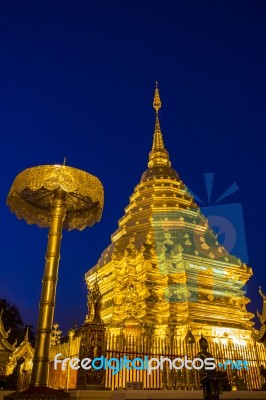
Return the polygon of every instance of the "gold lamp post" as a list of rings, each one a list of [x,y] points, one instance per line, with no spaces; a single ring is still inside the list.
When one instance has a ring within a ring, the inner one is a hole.
[[[67,393],[61,390],[48,389],[50,336],[53,322],[60,253],[60,247],[62,235],[62,229],[70,230],[75,229],[82,230],[88,226],[92,226],[97,221],[101,219],[103,204],[103,187],[98,178],[84,171],[63,165],[45,165],[26,169],[17,176],[14,181],[7,198],[7,204],[19,219],[25,219],[28,224],[36,224],[40,227],[49,227],[48,242],[45,263],[45,269],[42,284],[42,290],[39,308],[39,313],[32,373],[29,389],[23,392],[16,392],[5,397],[5,399],[39,399],[69,398]]]

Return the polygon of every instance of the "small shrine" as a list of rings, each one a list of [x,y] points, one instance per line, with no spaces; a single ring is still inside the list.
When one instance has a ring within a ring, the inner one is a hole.
[[[34,354],[34,350],[29,340],[29,329],[27,329],[24,339],[20,345],[16,348],[10,356],[6,368],[6,374],[9,382],[9,386],[10,386],[14,389],[22,390],[27,388],[29,384],[31,374],[32,366],[32,362]]]
[[[81,337],[80,342],[79,357],[81,360],[88,357],[92,360],[100,357],[104,355],[105,329],[101,316],[102,301],[102,297],[97,280],[97,278],[89,291],[88,298],[88,314],[84,323],[81,329]],[[78,369],[77,382],[77,389],[94,389],[98,390],[104,388],[104,368],[100,369],[91,369],[87,371],[83,369]]]

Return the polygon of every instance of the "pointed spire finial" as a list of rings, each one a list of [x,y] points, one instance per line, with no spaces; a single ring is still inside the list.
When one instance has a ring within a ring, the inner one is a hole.
[[[187,333],[185,339],[186,340],[188,344],[194,344],[195,342],[195,338],[193,334],[190,329],[191,328],[189,328]]]
[[[28,337],[29,333],[29,326],[27,326],[25,335],[24,340],[24,342],[28,342],[29,340],[29,335]]]
[[[155,95],[154,93],[153,108],[155,109],[156,113],[155,128],[153,140],[152,150],[149,155],[149,161],[148,166],[149,168],[157,166],[166,166],[170,167],[171,165],[169,158],[169,155],[166,149],[165,150],[159,119],[159,110],[161,107],[161,101],[158,86],[158,82],[156,82]]]
[[[266,297],[266,296],[262,291],[262,289],[260,285],[259,287],[259,293],[261,296],[261,297],[265,299]]]

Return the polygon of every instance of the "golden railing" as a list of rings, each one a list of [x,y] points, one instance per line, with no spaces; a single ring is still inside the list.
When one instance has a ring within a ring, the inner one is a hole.
[[[102,355],[109,359],[113,357],[119,359],[125,356],[131,360],[138,357],[142,359],[146,356],[149,358],[163,356],[171,359],[178,358],[182,358],[186,355],[190,359],[194,359],[200,351],[199,343],[189,344],[185,340],[155,337],[149,336],[124,336],[106,335],[105,344],[106,353]],[[113,390],[120,388],[133,387],[147,389],[200,390],[200,379],[198,370],[188,370],[184,368],[178,371],[168,369],[168,363],[165,363],[163,370],[158,369],[152,371],[149,375],[147,370],[131,370],[123,369],[114,375],[111,369],[106,369],[105,374],[105,387]],[[226,371],[229,383],[234,390],[260,390],[264,380],[260,375],[260,365],[266,366],[266,350],[263,345],[257,343],[247,346],[232,344],[220,344],[209,341],[208,351],[216,359],[216,364],[223,363],[230,358],[232,361],[243,360],[248,362],[249,369],[233,370],[229,365],[225,370],[217,366],[217,371]],[[57,371],[54,370],[52,362],[50,365],[50,373],[49,386],[56,388],[66,388],[66,381],[69,389],[76,387],[76,381],[77,371],[69,370],[61,371],[60,364]],[[62,352],[64,357],[78,357],[78,348],[72,349],[71,355],[61,347],[56,349],[56,352]]]
[[[125,356],[129,359],[140,358],[144,359],[145,356],[159,358],[161,356],[170,358],[172,360],[175,358],[182,358],[186,355],[190,359],[196,358],[200,348],[198,343],[193,344],[189,344],[185,341],[178,339],[151,337],[126,337],[110,335],[106,337],[106,352],[105,357],[109,359],[113,357],[119,359]],[[178,371],[168,369],[168,363],[165,363],[163,370],[158,369],[151,371],[149,375],[147,370],[128,370],[124,368],[116,374],[113,374],[112,370],[107,369],[105,373],[105,387],[113,390],[116,388],[126,388],[129,383],[139,383],[139,387],[143,387],[143,389],[163,389],[186,390],[200,390],[200,384],[199,374],[197,370],[189,370],[184,368]],[[249,370],[243,369],[239,370],[233,369],[229,366],[225,369],[217,366],[217,371],[226,371],[229,383],[236,390],[259,390],[263,382],[260,373],[260,365],[266,366],[266,350],[262,345],[258,344],[247,346],[232,344],[227,345],[210,342],[208,350],[215,359],[217,364],[222,363],[229,359],[233,361],[242,360],[248,362]]]

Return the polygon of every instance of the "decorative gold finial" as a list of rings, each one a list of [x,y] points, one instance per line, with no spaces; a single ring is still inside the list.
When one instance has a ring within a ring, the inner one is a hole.
[[[24,342],[28,342],[29,340],[29,326],[27,326],[25,335],[24,340]]]
[[[149,168],[159,166],[166,166],[170,167],[171,164],[169,159],[169,155],[166,149],[165,150],[159,119],[159,114],[158,112],[161,107],[161,101],[158,86],[158,82],[156,82],[155,95],[154,93],[153,108],[155,109],[156,113],[155,127],[153,141],[152,150],[149,155],[149,159],[148,166]]]
[[[66,157],[64,157],[63,166],[67,165],[66,164]]]
[[[157,114],[158,112],[158,111],[161,107],[161,100],[160,98],[158,86],[158,82],[156,80],[156,87],[154,96],[153,107],[156,111]]]

